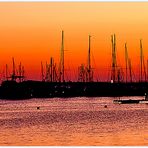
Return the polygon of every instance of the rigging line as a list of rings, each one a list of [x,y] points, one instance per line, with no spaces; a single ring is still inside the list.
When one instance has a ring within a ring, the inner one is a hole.
[[[74,79],[73,81],[77,81],[77,73],[78,73],[76,69],[75,67],[74,69],[74,66],[72,62],[71,63],[72,68],[72,72],[74,76],[73,80]]]
[[[96,63],[95,60],[92,49],[91,51],[92,59],[94,64],[94,68],[92,69],[96,69],[95,74],[96,72],[97,80],[98,81],[100,79],[99,76],[97,69]],[[92,67],[93,67],[93,66],[92,65]]]
[[[74,77],[73,81],[77,81],[77,74],[76,69],[73,69],[73,73]]]
[[[111,62],[109,62],[108,63],[107,69],[108,73],[107,78],[107,82],[110,82],[112,73],[112,64],[110,63],[112,63],[112,59],[110,57],[109,60],[106,60]]]
[[[92,57],[92,59],[94,63],[94,70],[95,68],[97,72],[95,72],[97,75],[97,80],[101,81],[100,80],[100,78],[98,73],[96,64],[95,60],[92,49],[91,51],[92,55],[91,53]],[[99,69],[98,68],[98,70],[99,70]]]
[[[132,77],[135,82],[136,82],[136,79],[135,74],[133,70],[133,68],[131,68],[132,73],[133,77]]]

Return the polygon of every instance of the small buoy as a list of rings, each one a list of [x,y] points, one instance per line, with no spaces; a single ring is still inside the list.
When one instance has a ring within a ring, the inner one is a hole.
[[[37,107],[37,109],[40,109],[40,107]]]
[[[104,108],[107,108],[107,105],[105,105]]]

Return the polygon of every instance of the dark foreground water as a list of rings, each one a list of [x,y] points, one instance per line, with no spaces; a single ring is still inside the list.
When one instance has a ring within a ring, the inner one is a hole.
[[[10,101],[0,100],[0,145],[54,145],[74,145],[78,146],[83,145],[121,145],[148,145],[148,105],[144,104],[125,104],[119,105],[112,102],[114,98],[105,98],[77,98],[61,99],[57,98],[51,99],[35,99],[19,101]],[[133,99],[133,98],[142,99],[142,97],[127,97]],[[39,110],[37,110],[37,106],[41,106]],[[103,107],[107,104],[107,108]]]

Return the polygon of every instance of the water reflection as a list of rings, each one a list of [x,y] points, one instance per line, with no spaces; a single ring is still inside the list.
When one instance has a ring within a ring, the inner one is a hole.
[[[62,99],[57,98],[53,99],[35,99],[20,101],[0,101],[0,145],[77,145],[75,146],[84,145],[148,145],[148,139],[147,135],[148,131],[148,105],[142,104],[123,105],[113,104],[112,102],[114,98],[78,98]],[[37,106],[41,107],[37,111]],[[104,105],[107,105],[107,108],[104,108]]]

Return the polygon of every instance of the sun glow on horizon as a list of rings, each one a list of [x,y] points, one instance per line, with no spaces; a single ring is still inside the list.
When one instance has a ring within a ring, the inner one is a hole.
[[[28,79],[41,80],[41,61],[42,61],[45,69],[46,62],[50,63],[50,57],[53,57],[57,67],[57,70],[60,62],[61,36],[61,31],[64,30],[65,69],[65,79],[76,81],[78,76],[78,67],[82,64],[87,65],[88,59],[88,35],[91,35],[91,63],[94,70],[94,81],[106,81],[110,79],[112,56],[111,34],[116,34],[117,60],[117,64],[121,67],[124,74],[125,74],[125,53],[124,44],[127,43],[128,53],[131,60],[132,69],[137,81],[139,78],[140,56],[140,39],[142,39],[143,47],[143,53],[145,61],[145,66],[147,69],[148,50],[147,52],[148,44],[147,40],[148,30],[148,2],[27,2],[23,3],[19,2],[0,2],[0,53],[1,57],[0,62],[1,75],[4,75],[5,71],[5,65],[8,64],[10,74],[12,70],[12,57],[15,58],[16,65],[17,67],[21,61],[25,68],[25,75]]]

